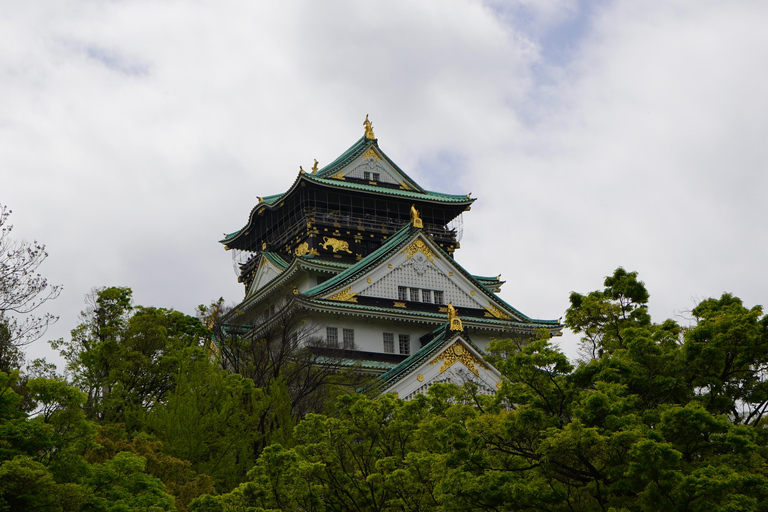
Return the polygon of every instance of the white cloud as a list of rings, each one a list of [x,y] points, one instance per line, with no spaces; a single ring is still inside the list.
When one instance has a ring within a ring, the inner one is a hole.
[[[761,200],[766,159],[762,143],[766,129],[764,8],[751,2],[666,2],[578,4],[566,1],[502,4],[452,0],[407,2],[84,2],[14,3],[0,20],[0,111],[0,200],[13,208],[17,234],[46,241],[51,254],[46,270],[52,281],[65,283],[65,294],[50,307],[63,316],[54,334],[61,337],[76,323],[83,296],[93,285],[133,285],[138,303],[170,307],[191,313],[195,304],[223,295],[231,301],[241,298],[227,255],[216,242],[223,232],[241,228],[257,197],[284,191],[313,157],[327,164],[360,136],[364,115],[369,113],[383,149],[425,187],[480,197],[466,218],[465,237],[457,257],[471,272],[504,274],[504,298],[528,315],[556,319],[566,307],[569,290],[594,290],[618,264],[642,272],[661,317],[691,305],[688,298],[733,290],[749,303],[760,302],[766,282],[757,272],[767,248],[761,236],[767,214]]]

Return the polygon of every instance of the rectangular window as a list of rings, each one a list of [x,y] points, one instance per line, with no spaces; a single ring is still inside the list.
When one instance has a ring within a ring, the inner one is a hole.
[[[329,346],[338,346],[338,329],[335,327],[326,327],[326,340]]]
[[[410,291],[410,300],[416,302],[420,301],[420,296],[419,294],[420,290],[415,288],[411,288]]]
[[[400,354],[406,355],[410,355],[410,335],[406,334],[399,334],[399,346]]]
[[[408,290],[407,288],[402,286],[398,286],[398,299],[402,301],[404,301],[408,300]]]
[[[372,180],[375,181],[379,181],[380,179],[380,173],[372,173]]]
[[[426,303],[428,303],[432,302],[432,291],[430,290],[423,289],[422,292],[422,301]]]
[[[437,304],[444,304],[444,295],[443,291],[441,291],[435,290],[434,292],[433,290],[434,298],[434,303]]]
[[[371,173],[367,171],[364,171],[364,179],[367,180],[371,180]]]
[[[344,328],[343,331],[343,348],[348,350],[354,349],[355,344],[354,339],[354,329],[350,329]]]
[[[394,353],[394,333],[383,333],[383,344],[385,353]]]

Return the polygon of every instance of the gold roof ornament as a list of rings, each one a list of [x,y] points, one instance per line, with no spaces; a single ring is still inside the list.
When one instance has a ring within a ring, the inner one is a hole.
[[[302,174],[306,173],[305,172],[302,167],[301,165],[300,168],[300,173]]]
[[[315,158],[314,160],[314,164],[311,170],[313,174],[317,172],[318,170],[318,163],[319,163]]]
[[[366,114],[366,116],[365,120],[363,124],[365,129],[365,137],[372,140],[375,139],[375,135],[374,135],[372,123],[370,122],[368,118],[368,114]]]
[[[263,198],[262,197],[258,197],[257,195],[258,202],[261,203],[263,202]]]
[[[411,216],[411,220],[413,223],[414,227],[419,228],[423,228],[423,223],[421,218],[420,218],[418,210],[416,210],[415,205],[412,205],[410,211]]]
[[[447,309],[449,321],[449,329],[452,331],[463,331],[463,327],[462,322],[460,318],[458,318],[457,311],[452,305],[452,302],[449,302]]]

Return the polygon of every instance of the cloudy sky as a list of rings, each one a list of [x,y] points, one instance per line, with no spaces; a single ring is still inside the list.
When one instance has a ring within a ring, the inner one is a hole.
[[[766,303],[768,120],[768,3],[751,1],[410,0],[406,1],[106,1],[51,0],[0,4],[0,203],[11,207],[15,237],[46,242],[50,256],[41,270],[65,291],[47,309],[62,318],[45,338],[68,336],[90,288],[110,285],[131,286],[138,304],[175,308],[191,315],[197,305],[221,296],[234,303],[243,297],[229,255],[216,240],[243,226],[257,197],[285,191],[301,166],[330,162],[361,136],[364,116],[369,113],[381,148],[424,188],[452,193],[470,193],[479,200],[464,217],[464,238],[456,259],[471,272],[506,278],[502,297],[529,316],[550,319],[564,315],[570,291],[594,291],[618,265],[639,272],[651,294],[651,312],[656,322],[686,312],[700,299],[730,291],[750,305]],[[29,359],[52,353],[43,339],[27,349]],[[572,354],[578,337],[567,333],[560,342]]]

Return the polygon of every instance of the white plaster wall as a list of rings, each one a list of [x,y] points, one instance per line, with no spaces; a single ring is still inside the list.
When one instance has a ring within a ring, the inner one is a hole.
[[[384,353],[383,332],[389,332],[395,335],[395,353],[400,354],[398,334],[410,334],[411,355],[421,348],[420,337],[434,329],[434,326],[427,325],[421,326],[413,323],[397,321],[389,321],[349,317],[344,315],[325,315],[320,317],[316,317],[313,321],[323,326],[319,335],[324,336],[326,326],[338,328],[339,343],[343,343],[343,336],[342,329],[347,328],[355,329],[355,344],[357,349],[362,351]]]

